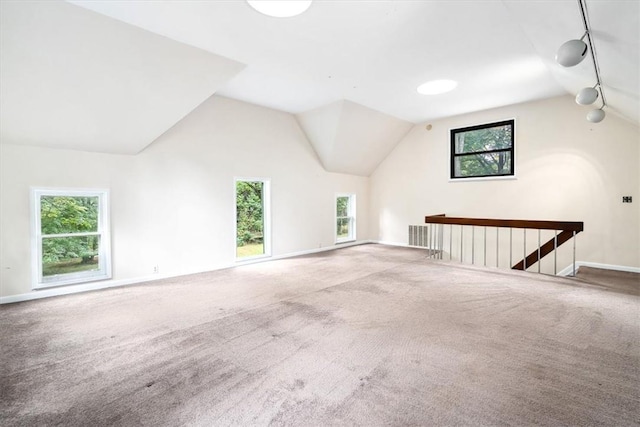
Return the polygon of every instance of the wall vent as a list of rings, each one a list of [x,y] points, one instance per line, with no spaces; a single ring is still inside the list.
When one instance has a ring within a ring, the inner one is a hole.
[[[410,246],[425,247],[429,247],[428,232],[428,226],[424,225],[409,225],[408,232],[408,243]]]

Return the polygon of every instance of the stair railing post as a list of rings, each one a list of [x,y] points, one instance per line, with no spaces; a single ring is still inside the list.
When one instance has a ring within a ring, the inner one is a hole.
[[[523,271],[526,271],[527,267],[527,262],[526,243],[526,228],[524,228],[523,231],[523,250],[524,254],[523,263]]]
[[[472,263],[473,266],[475,263],[475,258],[474,254],[475,250],[475,226],[471,226],[472,231],[471,244]]]
[[[499,227],[496,227],[496,267],[499,268]]]
[[[463,260],[463,231],[464,227],[465,226],[461,225],[460,238],[460,261],[462,264]]]
[[[573,231],[573,277],[577,276],[576,275],[576,265],[575,267],[576,261],[576,233],[577,232]]]
[[[556,230],[554,230],[555,235],[554,238],[554,275],[557,275],[557,241],[558,231]]]
[[[510,226],[509,231],[509,238],[510,236],[509,243],[510,250],[509,253],[509,267],[510,269],[513,265],[512,258],[512,230],[513,230]]]
[[[541,269],[541,261],[540,257],[541,251],[540,245],[541,247],[541,231],[542,230],[538,229],[538,247],[537,251],[538,263],[538,273],[540,273]]]
[[[440,255],[440,259],[443,260],[444,259],[443,255],[444,243],[444,224],[440,224],[439,227],[439,241]]]
[[[486,268],[486,258],[487,256],[486,251],[487,253],[486,247],[487,243],[486,234],[486,225],[484,228],[484,240],[483,257],[484,265]]]
[[[452,244],[453,228],[453,224],[450,224],[450,234],[449,245],[450,261],[452,261]]]
[[[434,224],[434,233],[433,240],[434,252],[434,256],[437,260],[438,256],[438,249],[437,245],[438,233],[438,225],[436,224]]]

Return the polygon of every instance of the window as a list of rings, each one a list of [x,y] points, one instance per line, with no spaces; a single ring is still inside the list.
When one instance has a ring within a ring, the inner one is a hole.
[[[269,181],[262,179],[235,179],[236,211],[236,259],[245,259],[270,255],[270,211],[269,207],[270,193]]]
[[[355,199],[355,195],[351,194],[341,194],[336,196],[336,243],[351,241],[356,240],[355,217],[356,208]]]
[[[499,122],[451,130],[451,179],[483,177],[514,176],[514,120],[508,120]]]
[[[107,279],[111,277],[108,196],[107,190],[67,190],[33,189],[32,193],[33,207],[33,232],[32,243],[34,288],[40,288]]]

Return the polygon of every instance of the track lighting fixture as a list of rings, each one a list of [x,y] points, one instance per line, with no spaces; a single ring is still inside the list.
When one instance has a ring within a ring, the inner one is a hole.
[[[599,123],[604,119],[605,113],[603,109],[607,106],[603,90],[600,76],[599,67],[590,28],[585,0],[578,0],[585,31],[584,35],[580,39],[570,40],[561,45],[556,55],[556,60],[561,66],[570,67],[577,65],[587,56],[587,52],[590,51],[596,78],[596,84],[592,87],[586,87],[580,90],[576,97],[576,103],[580,105],[588,105],[592,104],[600,97],[602,101],[602,106],[598,109],[590,111],[587,115],[587,121],[594,123]]]

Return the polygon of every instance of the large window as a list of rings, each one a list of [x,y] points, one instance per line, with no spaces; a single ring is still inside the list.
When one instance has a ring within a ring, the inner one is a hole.
[[[514,120],[505,121],[451,130],[451,179],[487,177],[514,176]]]
[[[356,210],[355,195],[351,194],[340,194],[336,196],[336,242],[338,243],[356,240],[356,230],[355,226]]]
[[[262,179],[235,179],[236,207],[236,259],[244,259],[270,255],[270,247],[269,190],[269,181]]]
[[[34,288],[39,288],[106,279],[111,278],[108,194],[107,190],[67,190],[33,189],[32,193],[33,203],[33,235],[32,240]]]

